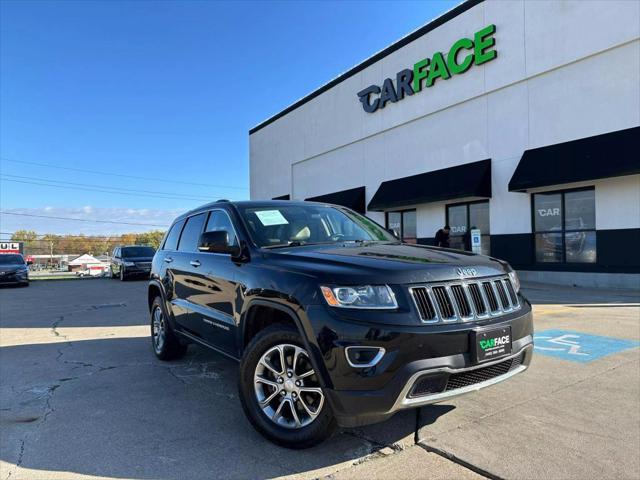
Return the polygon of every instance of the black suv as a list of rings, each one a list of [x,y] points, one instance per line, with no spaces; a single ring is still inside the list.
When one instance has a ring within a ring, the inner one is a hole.
[[[528,368],[533,350],[531,305],[519,292],[519,278],[506,262],[462,251],[405,244],[370,219],[340,206],[297,201],[233,202],[219,200],[176,218],[154,258],[148,293],[153,349],[159,358],[166,361],[184,355],[188,342],[199,343],[239,361],[239,393],[244,411],[255,428],[272,441],[290,448],[306,448],[328,437],[337,424],[348,427],[383,421],[399,410],[442,401],[504,380]]]
[[[114,248],[111,260],[110,274],[111,278],[118,278],[123,281],[131,277],[138,277],[143,276],[149,278],[153,258],[156,252],[154,248],[147,246],[130,245],[132,246],[123,246]]]

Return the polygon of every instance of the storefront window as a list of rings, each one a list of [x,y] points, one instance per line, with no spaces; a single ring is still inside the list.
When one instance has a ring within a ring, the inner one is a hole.
[[[447,224],[451,227],[450,236],[450,247],[463,250],[471,251],[471,229],[479,229],[481,233],[481,254],[490,255],[490,228],[489,205],[489,201],[482,201],[451,205],[447,205]]]
[[[593,188],[570,191],[534,194],[533,199],[533,212],[535,236],[535,247],[536,261],[542,263],[595,263],[596,259],[595,208],[595,192]]]
[[[406,211],[387,212],[386,217],[386,225],[388,229],[392,229],[399,233],[403,242],[410,243],[417,243],[417,229],[416,210],[404,210]]]

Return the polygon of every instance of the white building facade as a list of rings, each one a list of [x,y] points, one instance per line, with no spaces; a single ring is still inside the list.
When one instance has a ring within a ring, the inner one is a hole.
[[[432,245],[436,232],[446,224],[451,226],[451,247],[469,249],[469,232],[473,228],[481,231],[481,251],[506,260],[530,279],[587,285],[640,286],[640,1],[488,1],[468,0],[350,70],[250,131],[250,183],[252,199],[314,199],[347,205],[396,230],[409,242]]]

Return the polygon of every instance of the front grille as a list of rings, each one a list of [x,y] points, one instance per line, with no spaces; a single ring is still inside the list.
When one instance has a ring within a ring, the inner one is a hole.
[[[427,374],[417,380],[409,392],[408,397],[413,398],[446,392],[478,384],[495,378],[504,375],[520,366],[523,362],[525,353],[524,352],[517,356],[492,365],[486,366],[463,372],[450,374],[447,379],[446,373],[438,374]]]
[[[446,283],[413,287],[409,289],[421,319],[425,323],[464,321],[502,315],[511,312],[520,308],[518,297],[509,278],[505,277],[492,277],[476,281],[472,280],[454,281]]]
[[[422,287],[413,290],[413,295],[421,317],[425,321],[430,321],[437,318],[436,313],[426,288]]]
[[[151,268],[151,262],[135,262],[136,267],[141,268]]]
[[[487,310],[480,289],[479,285],[477,283],[473,283],[468,285],[471,295],[476,313],[480,316],[486,314]]]
[[[445,287],[439,286],[437,287],[433,287],[432,291],[435,297],[440,313],[441,319],[450,319],[455,317],[455,312],[447,291]]]

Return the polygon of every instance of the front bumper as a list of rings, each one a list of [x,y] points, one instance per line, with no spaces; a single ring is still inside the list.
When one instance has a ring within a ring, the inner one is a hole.
[[[10,273],[6,273],[0,274],[0,285],[6,285],[25,284],[29,282],[28,272],[24,272],[16,273],[12,272]]]
[[[400,410],[439,402],[498,383],[526,370],[531,361],[533,349],[533,325],[530,305],[522,298],[522,308],[511,314],[483,321],[408,327],[351,323],[337,319],[327,309],[313,308],[309,317],[315,331],[322,362],[326,370],[325,391],[338,422],[343,426],[351,427],[383,421]],[[489,362],[477,363],[472,353],[472,331],[489,326],[493,328],[510,327],[512,336],[512,354]],[[344,353],[347,346],[355,345],[383,347],[386,353],[378,364],[370,368],[355,368],[348,364]],[[427,387],[416,394],[416,384],[426,379]]]

